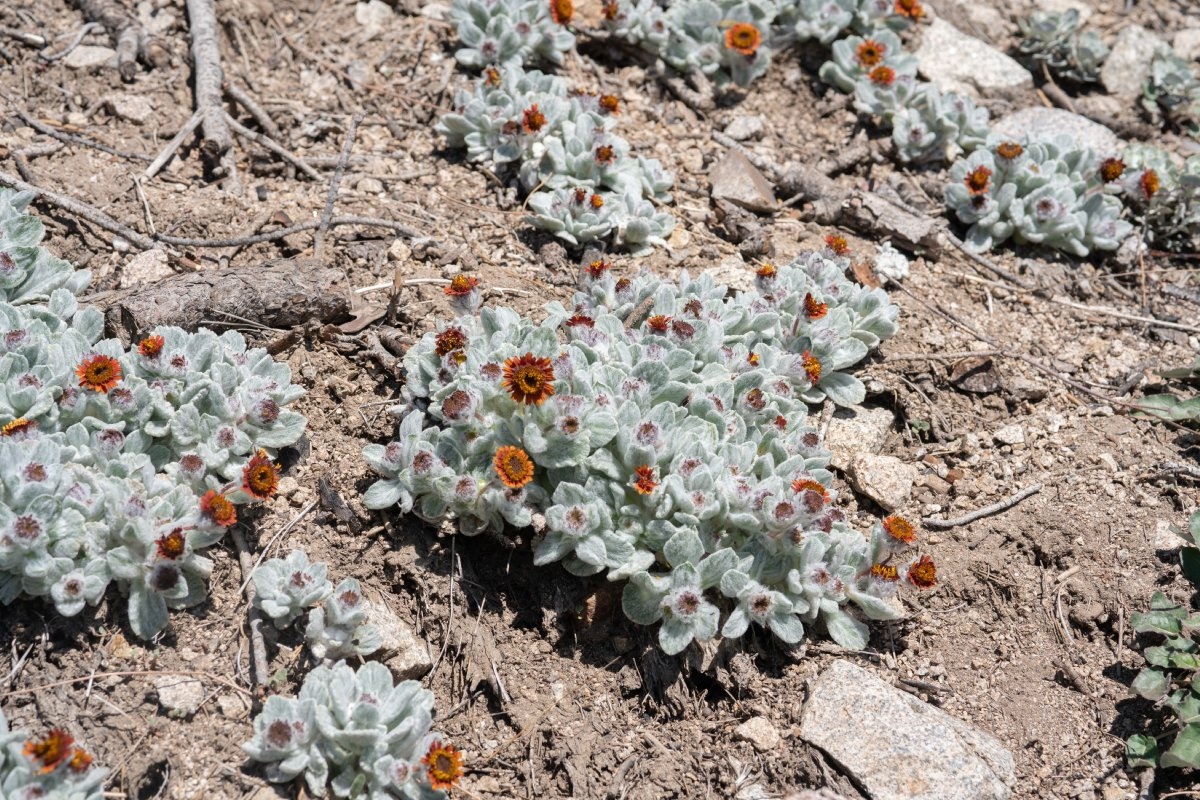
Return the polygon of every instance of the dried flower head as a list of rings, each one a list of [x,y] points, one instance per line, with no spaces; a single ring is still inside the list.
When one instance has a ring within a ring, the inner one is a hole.
[[[201,514],[217,525],[223,527],[229,527],[236,523],[237,519],[235,506],[225,495],[214,490],[210,490],[201,498],[200,505]]]
[[[513,446],[502,446],[497,451],[493,459],[493,468],[507,488],[515,490],[521,488],[533,480],[534,474],[534,464],[528,455],[522,448]]]
[[[606,0],[602,5],[602,15],[605,20],[610,21],[615,21],[619,15],[620,11],[620,4],[615,0]]]
[[[540,111],[538,104],[535,103],[523,112],[522,121],[522,128],[526,133],[531,134],[536,133],[544,127],[547,121],[544,113]]]
[[[727,48],[747,56],[754,56],[762,41],[762,36],[758,28],[749,23],[741,22],[733,24],[725,33],[725,44]]]
[[[165,344],[165,338],[159,335],[152,335],[146,337],[139,342],[138,347],[139,354],[145,358],[152,359],[160,355]]]
[[[850,255],[850,249],[848,241],[844,235],[838,234],[828,234],[824,240],[826,245],[833,254],[844,257]]]
[[[887,46],[871,39],[865,39],[857,48],[856,54],[859,64],[864,68],[872,68],[878,65],[882,62],[887,50]]]
[[[552,362],[549,358],[538,357],[528,352],[522,356],[506,359],[504,366],[504,387],[515,402],[530,405],[539,405],[555,393],[553,382],[555,378]]]
[[[266,500],[274,496],[278,490],[279,480],[278,468],[273,464],[265,451],[260,449],[249,461],[244,468],[242,486],[243,490],[258,500]]]
[[[115,387],[122,377],[122,371],[119,362],[114,358],[99,353],[83,360],[77,368],[76,373],[81,387],[104,393]]]
[[[801,357],[804,370],[813,385],[818,383],[822,373],[821,361],[809,351],[805,350]]]
[[[828,304],[816,300],[811,293],[807,293],[804,300],[804,307],[806,316],[812,320],[822,319],[828,313]]]
[[[5,424],[0,430],[0,436],[18,438],[16,439],[25,438],[30,434],[36,431],[37,427],[37,422],[23,417],[20,417]]]
[[[969,192],[973,196],[980,196],[986,194],[990,187],[990,178],[992,174],[992,170],[985,166],[980,165],[967,174],[963,181]]]
[[[1109,183],[1117,180],[1124,174],[1125,166],[1123,160],[1117,157],[1110,157],[1102,161],[1099,167],[1099,173],[1101,178],[1104,182]]]
[[[438,357],[444,357],[451,353],[465,351],[469,340],[464,330],[456,326],[452,326],[439,333],[435,338],[435,352]]]
[[[755,367],[759,366],[761,361],[760,356],[756,353],[752,352],[747,355],[747,362],[750,366]]]
[[[893,540],[899,543],[906,545],[912,544],[916,538],[916,532],[914,527],[911,522],[901,516],[893,514],[885,518],[882,522],[883,531]]]
[[[998,156],[1006,160],[1012,161],[1021,156],[1025,150],[1019,143],[1006,141],[997,146],[995,152]]]
[[[570,23],[574,13],[574,5],[572,0],[550,0],[549,4],[550,8],[551,17],[556,24],[565,25]]]
[[[873,83],[880,86],[891,86],[896,81],[896,72],[892,67],[882,64],[871,69],[868,75],[869,80]]]
[[[476,277],[459,274],[452,278],[449,285],[445,287],[444,292],[447,296],[456,297],[464,297],[476,290],[480,282]]]
[[[484,83],[489,86],[493,87],[497,87],[501,84],[502,78],[501,72],[493,66],[489,66],[484,71]]]
[[[620,114],[620,102],[617,96],[610,94],[602,94],[598,99],[598,104],[599,108],[607,113],[615,115]]]
[[[605,144],[597,147],[594,154],[595,160],[599,165],[606,166],[611,165],[615,160],[615,150],[611,145]]]
[[[907,577],[910,583],[919,588],[924,589],[931,588],[936,585],[936,566],[930,556],[924,554],[910,565],[907,572]]]
[[[659,484],[655,479],[655,472],[654,468],[648,465],[641,465],[635,469],[635,475],[634,488],[639,494],[650,495]]]
[[[578,326],[590,328],[594,328],[595,322],[593,318],[585,314],[576,314],[567,319],[565,323],[567,327],[572,328]]]
[[[461,777],[463,771],[462,767],[463,759],[462,753],[452,745],[444,744],[439,740],[435,740],[431,744],[430,748],[421,763],[425,766],[431,787],[435,790],[449,790],[453,788]]]
[[[920,19],[925,15],[920,0],[895,0],[894,7],[895,14],[916,21]]]
[[[69,758],[74,741],[73,736],[65,730],[60,728],[53,728],[43,740],[31,740],[25,743],[23,750],[24,754],[41,764],[38,770],[39,774],[48,774],[52,772]]]
[[[1160,180],[1157,172],[1153,169],[1147,168],[1140,177],[1139,182],[1139,187],[1143,196],[1146,201],[1153,199],[1160,189]]]
[[[155,541],[158,555],[162,558],[172,560],[177,560],[185,554],[186,550],[186,537],[181,528],[176,528]]]

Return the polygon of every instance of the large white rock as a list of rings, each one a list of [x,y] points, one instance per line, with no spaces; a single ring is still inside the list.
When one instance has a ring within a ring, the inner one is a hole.
[[[368,622],[378,628],[381,636],[381,643],[377,656],[389,669],[397,680],[420,679],[433,667],[427,643],[416,636],[381,596],[369,596],[370,610]]]
[[[945,91],[954,91],[978,98],[1019,95],[1033,90],[1032,76],[1021,64],[985,42],[962,32],[944,20],[934,19],[930,25],[923,29],[921,45],[916,54],[919,73]]]
[[[110,64],[116,65],[116,51],[108,47],[87,45],[80,45],[70,52],[63,60],[64,65],[73,69],[90,69],[103,67]]]
[[[850,482],[857,491],[865,495],[887,511],[893,511],[907,503],[911,495],[917,472],[916,468],[892,456],[858,453],[851,458],[847,475]]]
[[[855,409],[840,409],[831,417],[824,444],[832,451],[831,465],[836,469],[844,471],[848,469],[853,456],[858,453],[878,454],[882,450],[888,433],[894,425],[895,418],[892,412],[884,408],[859,408]]]
[[[1136,25],[1131,25],[1121,30],[1112,46],[1111,51],[1101,68],[1100,79],[1105,89],[1111,94],[1127,97],[1135,97],[1141,94],[1143,83],[1148,75],[1152,58],[1156,48],[1163,43],[1161,39],[1143,27]]]
[[[1013,758],[997,739],[906,693],[898,690],[858,666],[839,659],[814,681],[802,714],[799,736],[831,755],[874,800],[966,800],[1008,800],[1015,785]]]

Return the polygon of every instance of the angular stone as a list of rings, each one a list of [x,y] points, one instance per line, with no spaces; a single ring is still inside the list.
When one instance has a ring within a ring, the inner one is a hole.
[[[919,73],[945,91],[954,91],[975,97],[1016,96],[1032,92],[1033,88],[1032,76],[1021,64],[985,42],[962,32],[944,20],[935,19],[923,30],[921,44],[916,54]]]
[[[892,512],[909,501],[917,474],[916,468],[895,457],[865,453],[859,453],[852,456],[847,475],[852,486],[887,511]]]
[[[1132,98],[1141,95],[1142,85],[1148,75],[1152,58],[1156,48],[1163,43],[1161,39],[1143,27],[1136,25],[1131,25],[1121,30],[1112,46],[1111,52],[1101,68],[1100,79],[1105,89],[1111,94]]]
[[[1181,57],[1188,61],[1200,59],[1200,28],[1186,28],[1176,32],[1171,45]]]
[[[122,289],[152,284],[169,277],[175,274],[168,264],[168,257],[165,251],[157,249],[152,249],[135,254],[121,269],[119,285]]]
[[[1019,140],[1026,138],[1031,141],[1038,140],[1051,140],[1064,134],[1070,136],[1077,146],[1090,148],[1095,152],[1103,155],[1115,153],[1122,146],[1119,137],[1109,128],[1080,115],[1061,109],[1036,106],[1022,109],[1007,115],[994,122],[992,129],[998,136]]]
[[[163,675],[154,680],[159,703],[172,717],[189,717],[198,710],[205,696],[204,684],[196,678],[179,675]]]
[[[893,412],[883,408],[860,408],[856,409],[840,409],[831,417],[824,445],[832,451],[831,467],[843,471],[847,470],[854,455],[858,453],[878,454],[883,447],[888,433],[894,425],[895,419]]]
[[[1011,445],[1021,444],[1025,442],[1025,435],[1023,427],[1019,424],[1014,423],[1000,428],[993,433],[993,440],[1000,444]]]
[[[900,691],[858,666],[841,660],[834,662],[814,681],[802,714],[800,736],[832,756],[874,800],[943,800],[947,798],[970,798],[974,800],[1008,800],[1015,785],[1013,756],[993,737],[906,693]]]
[[[395,12],[385,3],[380,0],[369,0],[369,2],[361,2],[357,4],[355,11],[356,22],[362,26],[364,35],[368,37],[376,36],[392,23],[395,17]]]
[[[751,743],[755,750],[762,752],[772,751],[778,747],[781,741],[781,737],[778,731],[766,717],[756,716],[747,720],[735,728],[734,733],[737,739]]]
[[[760,116],[739,116],[732,120],[726,127],[724,132],[731,138],[737,141],[743,141],[751,139],[761,138],[764,132],[764,119]]]
[[[710,173],[711,194],[714,198],[723,199],[749,210],[759,212],[769,212],[775,209],[776,203],[772,185],[759,170],[737,151],[730,150],[713,167]]]
[[[139,95],[116,95],[108,98],[108,103],[115,115],[119,118],[141,125],[150,119],[154,113],[154,108],[146,97]]]
[[[116,51],[107,47],[87,45],[79,45],[63,59],[63,63],[67,66],[74,69],[86,69],[99,68],[111,64],[115,65]]]
[[[381,596],[369,597],[371,607],[368,622],[378,628],[381,636],[381,645],[375,656],[387,666],[397,680],[419,679],[433,667],[427,643],[416,637],[408,625],[402,621]]]

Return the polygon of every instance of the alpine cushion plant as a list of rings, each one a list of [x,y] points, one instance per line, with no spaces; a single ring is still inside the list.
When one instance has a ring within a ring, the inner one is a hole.
[[[31,196],[0,190],[0,433],[0,602],[11,603],[21,595],[48,597],[61,615],[71,616],[96,603],[114,581],[127,597],[130,627],[137,636],[150,639],[167,625],[167,610],[202,602],[212,563],[199,552],[219,540],[237,518],[236,505],[272,497],[279,481],[270,453],[298,439],[305,419],[287,408],[302,392],[290,383],[289,371],[262,350],[250,350],[239,334],[159,328],[131,348],[102,337],[101,312],[78,304],[74,293],[86,286],[88,277],[39,247],[43,227],[24,211]]]
[[[573,3],[569,0],[454,0],[450,9],[450,21],[456,25],[458,37],[463,46],[455,54],[459,63],[471,68],[506,65],[519,66],[540,59],[558,65],[562,63],[564,54],[574,48],[575,36],[567,27],[573,13]]]
[[[842,273],[850,262],[813,253],[784,268],[762,267],[757,291],[733,296],[705,275],[669,283],[649,275],[615,280],[602,260],[585,268],[585,284],[570,308],[552,302],[541,325],[493,307],[443,324],[412,347],[406,357],[405,407],[396,442],[365,447],[364,458],[382,478],[368,489],[363,504],[378,510],[394,506],[430,521],[455,520],[462,534],[532,525],[540,513],[533,561],[542,566],[559,560],[571,573],[627,581],[623,603],[627,616],[642,625],[662,621],[658,639],[665,652],[677,653],[694,639],[742,636],[753,622],[788,642],[799,641],[807,624],[820,620],[836,641],[852,648],[866,645],[866,627],[842,608],[850,601],[871,619],[895,619],[900,613],[888,600],[903,579],[928,587],[935,579],[932,562],[914,556],[910,526],[898,517],[866,537],[850,528],[833,502],[827,452],[807,419],[807,404],[829,399],[843,405],[862,402],[864,386],[845,371],[896,330],[897,309],[883,292],[850,284]],[[627,328],[626,319],[645,310],[644,321]]]
[[[1019,45],[1020,52],[1043,64],[1057,77],[1081,83],[1098,82],[1100,68],[1109,54],[1109,49],[1094,30],[1078,33],[1081,25],[1078,9],[1071,8],[1063,12],[1047,11],[1038,11],[1018,21],[1023,38]]]
[[[271,696],[254,722],[254,737],[242,747],[252,760],[266,764],[266,776],[272,782],[285,784],[303,775],[307,791],[316,797],[363,798],[370,800],[441,800],[462,775],[462,754],[431,729],[434,696],[411,679],[394,685],[389,670],[381,664],[370,662],[355,670],[341,661],[334,666],[318,666],[307,675],[297,698]]]
[[[79,745],[68,731],[61,728],[53,728],[43,737],[31,736],[24,731],[10,730],[4,715],[0,710],[0,796],[14,800],[32,800],[36,798],[52,798],[64,800],[100,800],[104,797],[103,786],[108,771],[95,764],[93,756]]]

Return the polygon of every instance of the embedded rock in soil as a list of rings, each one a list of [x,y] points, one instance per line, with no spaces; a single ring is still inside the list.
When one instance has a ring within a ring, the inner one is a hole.
[[[993,437],[994,441],[1000,444],[1009,445],[1023,444],[1025,441],[1025,435],[1023,427],[1019,424],[1013,424],[1004,426],[994,432]]]
[[[1038,107],[1029,107],[1004,116],[993,124],[992,129],[996,135],[1020,141],[1024,138],[1049,141],[1063,134],[1070,136],[1077,146],[1087,147],[1102,155],[1114,153],[1122,146],[1119,137],[1107,127],[1077,114],[1061,109]]]
[[[1140,96],[1143,84],[1149,72],[1151,59],[1158,45],[1163,44],[1162,40],[1141,26],[1131,25],[1121,31],[1101,69],[1100,76],[1101,83],[1109,93],[1130,98]]]
[[[981,40],[967,35],[944,20],[935,19],[923,32],[921,45],[916,54],[919,72],[943,91],[955,91],[976,97],[1010,96],[1031,93],[1033,89],[1032,75],[1015,60]]]
[[[1010,797],[1015,782],[1013,757],[995,738],[886,683],[869,672],[846,661],[837,660],[815,680],[802,714],[800,737],[825,751],[850,773],[856,785],[863,785],[873,800],[940,800],[944,798],[971,798],[975,800],[1004,800]]]
[[[1171,45],[1181,57],[1189,61],[1200,59],[1200,28],[1188,28],[1176,32]]]
[[[863,453],[853,455],[849,465],[847,476],[855,490],[866,496],[888,512],[893,511],[905,504],[911,495],[917,472],[915,468],[895,457]]]
[[[887,436],[895,421],[894,413],[884,408],[838,409],[830,420],[824,444],[832,451],[831,466],[842,471],[847,470],[854,455],[858,453],[878,454],[883,447]]]
[[[777,748],[781,740],[780,734],[768,719],[760,716],[756,716],[749,719],[735,728],[734,733],[737,739],[748,742],[759,752],[768,752]]]
[[[154,680],[159,703],[173,717],[190,717],[198,710],[205,696],[204,684],[196,678],[179,675],[163,675]]]
[[[433,667],[427,643],[418,638],[381,597],[372,597],[369,622],[377,627],[381,636],[381,644],[377,655],[393,674],[397,680],[420,679]]]
[[[64,65],[73,69],[90,69],[103,67],[116,62],[116,51],[108,47],[87,45],[80,45],[70,52],[63,60]]]
[[[136,95],[119,95],[108,98],[107,102],[113,113],[119,118],[141,125],[146,123],[154,114],[154,107],[147,98]]]
[[[121,269],[118,287],[123,289],[152,284],[171,277],[176,274],[169,264],[167,253],[160,249],[152,249],[135,254]]]
[[[752,211],[761,212],[769,212],[775,210],[776,202],[772,185],[755,166],[737,151],[729,151],[715,164],[710,173],[711,193],[713,198],[725,200]]]
[[[764,122],[762,116],[739,116],[732,120],[726,127],[724,132],[731,138],[737,141],[743,141],[756,138],[761,138],[764,132]]]

